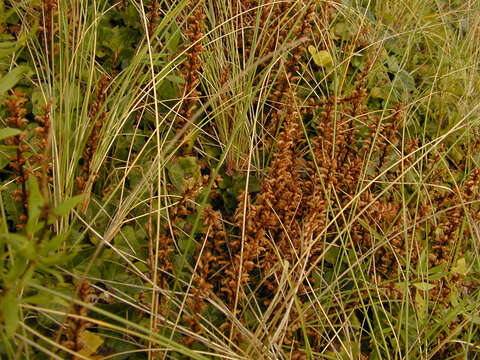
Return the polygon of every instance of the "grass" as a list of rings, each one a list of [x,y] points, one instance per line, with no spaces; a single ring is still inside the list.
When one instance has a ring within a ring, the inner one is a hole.
[[[0,352],[3,359],[476,359],[479,347],[479,180],[479,38],[480,4],[476,1],[408,0],[392,3],[371,0],[317,1],[301,0],[197,1],[184,0],[94,1],[45,0],[16,2],[0,0],[0,164],[2,184],[0,195]]]

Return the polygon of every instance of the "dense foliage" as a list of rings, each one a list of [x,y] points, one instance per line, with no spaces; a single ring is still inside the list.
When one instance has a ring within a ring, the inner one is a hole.
[[[201,0],[97,0],[0,0],[0,283],[1,357],[11,359],[474,359],[479,348],[480,141],[478,137],[480,82],[480,5],[479,1],[413,0],[401,2],[337,0],[251,0],[235,1]]]

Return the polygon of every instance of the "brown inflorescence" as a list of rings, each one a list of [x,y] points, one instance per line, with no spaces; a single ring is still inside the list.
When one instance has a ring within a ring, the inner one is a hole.
[[[45,196],[48,191],[47,186],[52,181],[51,174],[52,165],[48,147],[49,143],[50,123],[50,111],[51,105],[50,103],[43,107],[44,112],[43,115],[34,117],[38,124],[33,130],[33,134],[27,127],[29,122],[26,117],[27,111],[25,107],[27,99],[23,93],[14,90],[11,95],[4,101],[6,107],[9,114],[6,121],[10,127],[21,130],[20,134],[6,139],[4,144],[15,147],[15,154],[11,157],[9,165],[16,176],[16,182],[20,187],[12,192],[14,201],[22,204],[22,210],[17,226],[17,230],[22,229],[28,218],[28,194],[27,183],[29,176],[33,173],[39,181]]]
[[[186,20],[185,29],[183,33],[186,38],[189,42],[185,51],[187,59],[182,66],[181,71],[181,75],[185,81],[181,92],[183,99],[179,113],[180,117],[176,124],[176,128],[181,128],[191,120],[194,111],[197,107],[200,93],[197,88],[200,81],[199,74],[202,66],[200,57],[204,49],[201,41],[203,37],[205,14],[201,0],[200,2],[193,2],[185,8]]]
[[[26,184],[31,171],[28,167],[27,162],[27,155],[25,154],[29,149],[29,145],[23,141],[24,137],[28,134],[28,130],[24,130],[29,121],[25,117],[27,111],[25,108],[25,104],[27,100],[24,94],[19,92],[14,91],[4,103],[6,105],[9,115],[6,120],[8,125],[17,129],[22,130],[22,133],[11,138],[5,140],[6,145],[14,145],[16,149],[16,154],[11,158],[10,166],[13,170],[16,176],[16,183],[21,186],[21,190],[16,190],[14,193],[14,201],[21,203],[23,208],[23,213],[20,217],[19,222],[19,227],[26,223],[27,218],[28,196]]]
[[[88,346],[85,342],[84,332],[93,326],[88,320],[87,318],[89,311],[87,307],[82,305],[74,305],[73,310],[73,314],[78,316],[76,317],[68,317],[66,321],[66,327],[65,334],[66,340],[62,341],[62,345],[71,350],[76,352],[80,351]],[[82,302],[88,305],[93,305],[97,303],[98,298],[93,287],[89,283],[86,279],[79,286],[78,295],[78,299]],[[82,358],[74,355],[71,359],[78,360]]]
[[[39,7],[40,15],[40,25],[37,30],[38,36],[40,42],[44,47],[48,56],[57,55],[59,51],[58,42],[55,42],[55,36],[59,29],[58,18],[58,0],[42,0]]]
[[[152,0],[150,4],[147,6],[148,12],[147,14],[148,20],[147,30],[150,37],[152,37],[154,34],[160,20],[160,13],[161,9],[160,2],[157,0]]]
[[[81,169],[82,173],[76,178],[77,188],[78,193],[82,193],[87,185],[89,179],[92,185],[95,181],[98,174],[92,174],[91,163],[96,150],[98,146],[98,142],[100,137],[100,133],[107,117],[107,113],[105,108],[105,102],[108,91],[108,87],[110,83],[109,76],[106,74],[102,74],[97,84],[94,98],[90,105],[88,114],[90,119],[94,122],[83,152],[82,157],[83,164],[82,164]]]

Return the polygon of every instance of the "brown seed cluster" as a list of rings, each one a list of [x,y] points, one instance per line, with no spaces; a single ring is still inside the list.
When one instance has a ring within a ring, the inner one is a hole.
[[[147,30],[150,37],[152,37],[154,34],[160,20],[161,6],[159,1],[157,0],[152,0],[150,4],[147,7],[148,11],[147,15],[148,19],[148,23]],[[118,6],[121,4],[117,5]]]
[[[44,193],[48,192],[47,185],[52,181],[51,174],[52,164],[48,146],[49,142],[50,122],[50,104],[45,105],[43,115],[34,117],[39,126],[32,128],[26,128],[29,122],[26,117],[27,113],[25,106],[27,102],[26,96],[22,93],[15,90],[4,102],[9,114],[6,121],[10,127],[21,130],[21,133],[6,139],[5,144],[14,148],[15,153],[11,156],[9,166],[13,171],[16,177],[16,183],[20,187],[12,192],[14,201],[22,204],[23,212],[19,217],[19,221],[17,225],[17,230],[22,229],[28,218],[28,195],[27,182],[29,177],[32,173],[36,176],[40,183]]]
[[[81,167],[82,174],[76,177],[78,193],[82,193],[90,179],[92,185],[95,181],[98,174],[92,174],[91,167],[92,160],[98,145],[101,130],[105,122],[107,115],[104,105],[110,82],[108,74],[102,74],[97,84],[94,98],[90,105],[88,114],[90,119],[94,122],[82,156],[83,163]]]
[[[197,108],[200,92],[196,89],[200,81],[199,77],[199,73],[201,69],[201,55],[204,50],[201,40],[203,38],[205,14],[202,1],[198,2],[193,2],[188,5],[185,10],[186,21],[184,35],[189,43],[186,49],[186,60],[182,66],[181,74],[185,81],[181,93],[183,100],[179,113],[180,118],[176,125],[177,128],[180,128],[190,120],[194,111]]]
[[[63,341],[62,345],[71,350],[78,352],[85,348],[89,348],[85,341],[84,332],[93,326],[87,319],[89,311],[87,307],[80,305],[74,305],[73,310],[73,314],[80,316],[78,317],[68,317],[66,321],[66,328],[65,334],[66,340]],[[84,303],[89,305],[93,305],[97,302],[98,298],[94,290],[88,282],[85,280],[79,285],[78,299]],[[76,360],[82,359],[79,357],[74,355],[71,359]]]
[[[28,120],[24,116],[28,113],[24,106],[27,101],[24,94],[15,91],[4,103],[8,110],[10,115],[7,119],[7,124],[12,127],[23,131],[21,134],[5,140],[6,145],[14,145],[16,148],[16,154],[12,157],[10,165],[17,177],[16,182],[21,185],[21,190],[16,190],[14,193],[14,201],[21,203],[24,211],[19,220],[19,227],[26,223],[27,218],[28,196],[26,185],[28,178],[30,174],[30,170],[27,166],[27,159],[25,153],[30,147],[22,141],[29,132],[24,128],[28,124]]]
[[[119,11],[124,11],[128,5],[128,0],[113,0],[113,3]]]
[[[277,25],[280,29],[279,33],[277,38],[272,37],[267,45],[268,52],[273,52],[277,50],[275,48],[278,43],[283,44],[290,31],[292,31],[291,27],[294,26],[293,31],[292,41],[303,41],[300,45],[293,47],[289,52],[289,56],[286,61],[283,68],[278,69],[278,78],[275,84],[275,88],[270,95],[268,103],[270,104],[271,108],[265,119],[266,126],[268,131],[273,134],[276,130],[280,122],[281,115],[279,110],[285,102],[290,100],[285,96],[288,92],[290,87],[299,80],[300,60],[306,49],[304,44],[307,40],[311,41],[313,37],[312,30],[312,24],[316,14],[316,1],[311,1],[307,7],[306,2],[302,2],[296,7],[287,2],[267,6],[263,10],[261,18],[261,22],[267,23],[267,17],[272,16],[271,11],[274,13],[274,17],[279,19]],[[298,21],[297,26],[293,23],[288,26],[281,26],[286,19],[285,17],[290,17],[290,21]]]
[[[59,51],[59,46],[58,42],[55,42],[55,37],[59,29],[58,18],[58,0],[42,0],[39,4],[38,9],[40,13],[40,25],[37,30],[37,34],[40,42],[43,46],[47,54],[52,55],[57,55]]]

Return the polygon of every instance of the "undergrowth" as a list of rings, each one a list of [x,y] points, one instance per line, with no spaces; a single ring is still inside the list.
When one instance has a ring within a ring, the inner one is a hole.
[[[206,0],[94,1],[37,0],[33,1],[0,1],[0,139],[1,143],[0,250],[1,357],[11,359],[476,359],[480,343],[478,295],[480,221],[479,60],[480,4],[476,1],[413,0],[391,3],[381,1],[265,0],[226,1]]]

